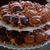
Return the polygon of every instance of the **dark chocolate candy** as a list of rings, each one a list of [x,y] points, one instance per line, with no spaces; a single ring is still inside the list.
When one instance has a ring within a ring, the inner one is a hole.
[[[22,9],[19,5],[15,5],[13,8],[13,10],[14,12],[19,11],[23,10]]]
[[[28,23],[28,20],[26,16],[22,16],[21,19],[21,23],[24,25],[28,25],[29,21]]]
[[[8,14],[12,14],[8,11],[4,11],[2,14],[2,16],[8,13]]]
[[[8,37],[4,35],[0,35],[0,39],[4,42],[4,41],[9,42],[10,42]]]
[[[3,21],[8,22],[6,23],[10,23],[10,17],[12,17],[12,15],[6,15],[4,16],[3,17]]]
[[[42,43],[44,38],[45,38],[45,34],[40,32],[36,34],[36,42],[38,43]]]
[[[14,24],[18,25],[19,15],[14,14],[12,18],[12,20]]]
[[[23,38],[16,38],[15,41],[18,45],[23,44]]]
[[[12,38],[18,37],[19,33],[18,31],[13,30],[9,32],[11,33],[8,35]]]

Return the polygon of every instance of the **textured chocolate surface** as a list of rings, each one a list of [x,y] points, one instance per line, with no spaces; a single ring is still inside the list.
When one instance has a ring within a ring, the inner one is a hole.
[[[37,33],[36,36],[36,42],[38,43],[42,43],[44,38],[45,38],[45,34],[43,33]]]
[[[16,37],[15,42],[19,45],[23,44],[23,38],[17,38]]]
[[[24,25],[28,25],[29,24],[28,20],[26,16],[22,16],[21,19],[21,23]]]
[[[16,5],[13,7],[13,10],[14,12],[19,11],[23,10],[22,9],[20,6]]]
[[[0,38],[4,43],[4,41],[9,42],[10,42],[7,36],[1,35],[0,34]]]
[[[12,20],[14,24],[18,25],[19,15],[14,14],[12,18]]]
[[[3,5],[3,6],[1,6],[0,11],[1,11],[1,16],[5,15],[5,14],[9,14],[10,15],[11,14],[12,16],[15,16],[11,18],[11,20],[7,17],[7,18],[3,17],[4,20],[3,21],[7,22],[7,23],[10,23],[12,25],[12,27],[19,27],[21,29],[25,27],[32,27],[33,26],[33,27],[37,27],[40,26],[41,24],[45,24],[46,22],[49,21],[50,15],[49,15],[50,11],[45,6],[35,2],[33,3],[31,1],[21,1],[21,2],[12,1],[8,3],[7,5]],[[16,17],[16,15],[15,14],[19,15],[19,17]],[[2,20],[2,17],[0,18]],[[3,7],[4,9],[2,9]],[[7,7],[9,7],[7,8]],[[8,9],[8,8],[10,8]],[[26,16],[24,17],[24,16]],[[11,21],[9,22],[9,21]],[[1,9],[2,9],[2,10]]]
[[[12,15],[6,15],[4,16],[3,17],[3,21],[8,22],[6,23],[10,23],[10,17],[12,17]]]
[[[31,21],[33,24],[37,24],[40,23],[40,17],[42,16],[33,16],[31,20]]]

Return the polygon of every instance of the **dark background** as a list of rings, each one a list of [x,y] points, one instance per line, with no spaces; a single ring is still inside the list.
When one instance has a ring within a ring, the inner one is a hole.
[[[30,1],[39,3],[43,5],[45,5],[47,3],[46,0],[28,0]],[[0,6],[1,6],[8,3],[8,2],[13,1],[17,1],[15,0],[0,0]],[[18,1],[20,0],[16,0]],[[25,1],[27,0],[23,0]]]

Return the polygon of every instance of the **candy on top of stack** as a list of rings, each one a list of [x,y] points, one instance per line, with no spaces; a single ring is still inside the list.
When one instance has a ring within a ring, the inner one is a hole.
[[[44,5],[40,5],[40,4],[35,2],[33,3],[30,1],[22,1],[18,2],[16,1],[12,1],[10,2],[6,5],[1,6],[0,9],[0,14],[1,12],[0,16],[1,14],[1,18],[0,18],[3,22],[7,24],[11,24],[13,27],[17,27],[21,28],[26,27],[33,27],[31,26],[35,27],[33,26],[38,26],[45,23],[50,20],[50,13],[48,12],[50,12]]]

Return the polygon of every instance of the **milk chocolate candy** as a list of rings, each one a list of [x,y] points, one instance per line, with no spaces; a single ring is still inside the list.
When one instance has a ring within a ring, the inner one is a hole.
[[[40,18],[41,20],[41,16],[34,16],[31,18],[31,22],[34,24],[39,24],[41,22]]]

